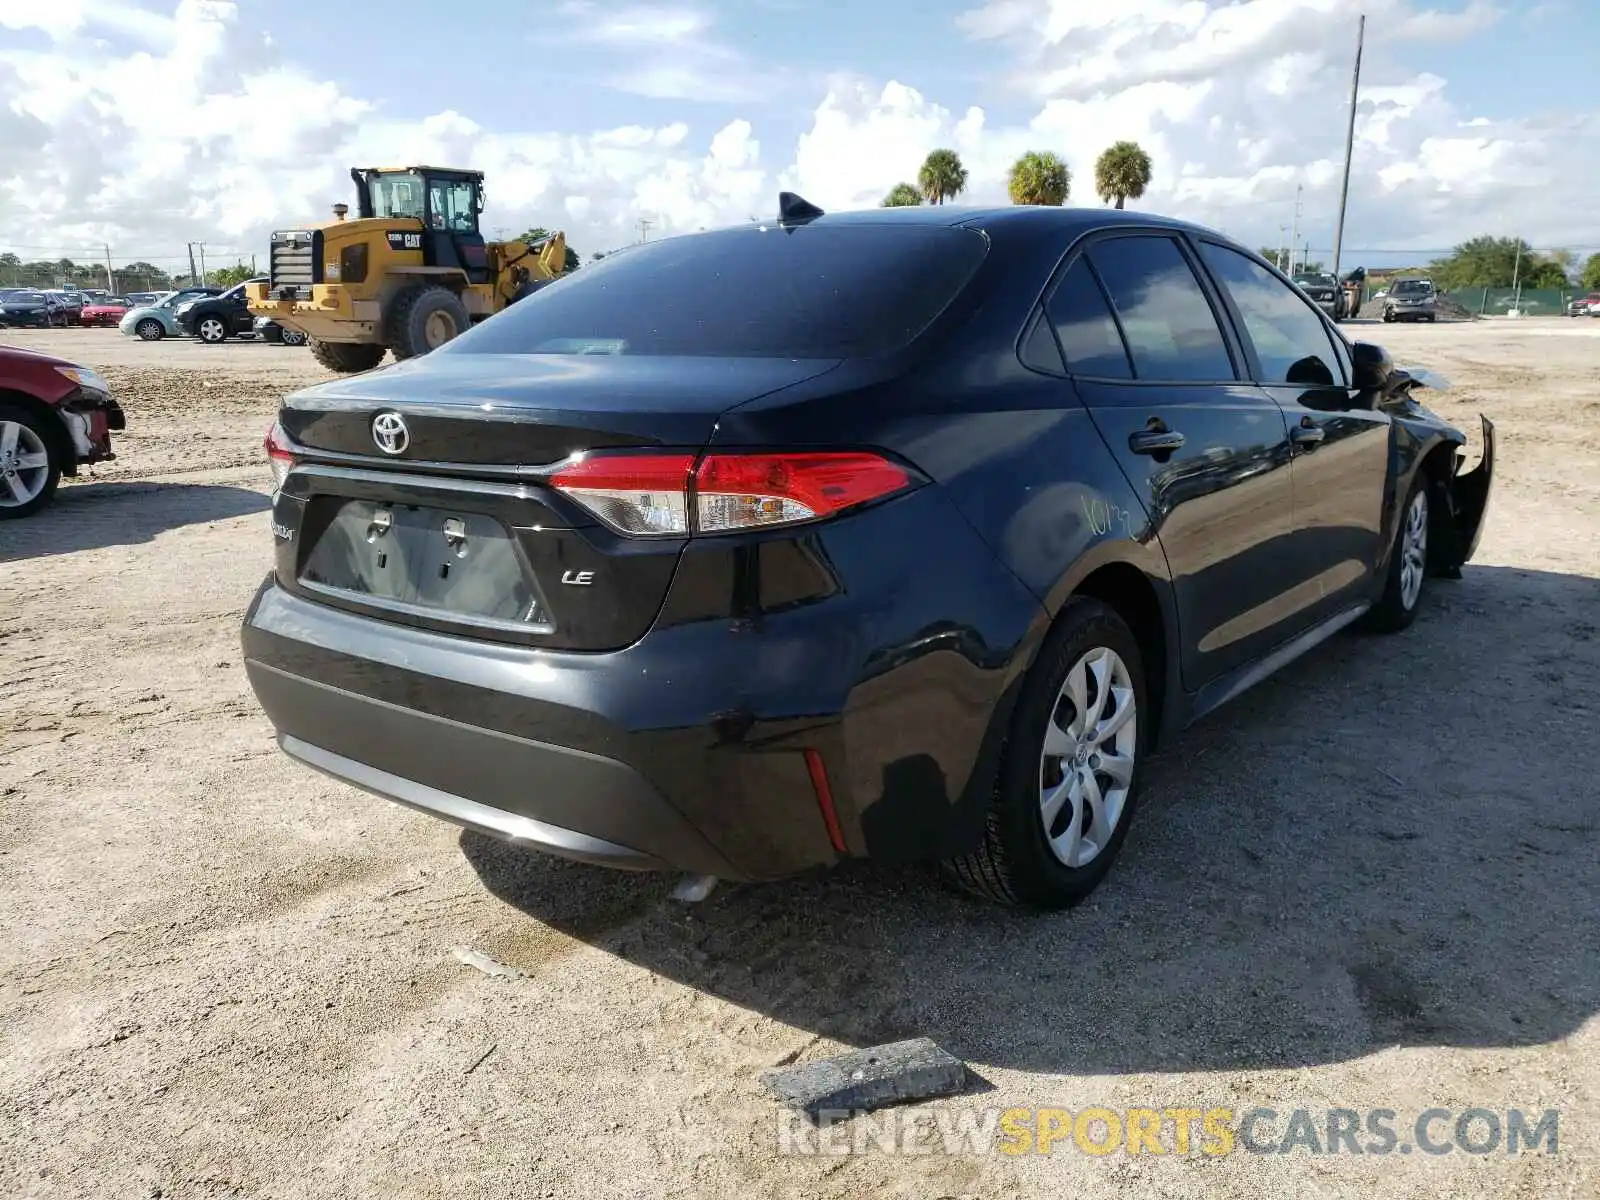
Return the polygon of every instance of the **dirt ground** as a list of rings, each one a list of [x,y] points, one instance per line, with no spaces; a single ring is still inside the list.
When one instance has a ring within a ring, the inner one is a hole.
[[[1362,330],[1454,382],[1434,406],[1474,431],[1479,410],[1497,420],[1502,460],[1481,553],[1460,582],[1437,582],[1414,629],[1394,640],[1342,635],[1196,727],[1156,763],[1124,857],[1091,905],[1058,917],[1020,916],[951,894],[925,872],[854,867],[776,886],[724,887],[690,908],[669,900],[670,880],[615,874],[512,852],[308,772],[277,752],[241,670],[237,625],[271,553],[261,438],[282,392],[319,375],[304,349],[138,343],[107,330],[4,333],[0,341],[54,350],[107,374],[129,414],[117,461],[66,487],[46,513],[0,531],[0,1196],[830,1197],[1594,1197],[1600,1184],[1600,323],[1547,320]],[[1049,1154],[780,1154],[780,1115],[758,1080],[773,1065],[924,1033],[969,1062],[983,1084],[924,1110],[951,1118],[1018,1106],[1276,1109],[1275,1142],[1293,1108],[1393,1109],[1402,1132],[1422,1109],[1559,1110],[1558,1153],[1087,1155],[1066,1138]],[[501,978],[459,961],[464,948],[515,970]]]

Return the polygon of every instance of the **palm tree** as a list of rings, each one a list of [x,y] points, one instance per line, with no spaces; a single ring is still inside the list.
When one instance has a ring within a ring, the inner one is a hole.
[[[880,207],[918,206],[922,204],[923,199],[922,194],[916,186],[909,183],[902,182],[893,186],[881,202]]]
[[[946,199],[952,199],[965,190],[968,182],[968,173],[955,151],[948,149],[935,149],[929,153],[919,172],[918,183],[922,194],[932,204],[943,204]]]
[[[1013,204],[1028,205],[1061,206],[1070,194],[1071,174],[1065,163],[1055,153],[1029,151],[1016,160],[1011,169],[1009,183],[1009,193]]]
[[[1143,195],[1151,180],[1152,167],[1149,155],[1135,142],[1119,141],[1105,151],[1098,160],[1096,166],[1096,189],[1101,198],[1108,202],[1115,200],[1115,208],[1122,209],[1127,198],[1137,199]]]

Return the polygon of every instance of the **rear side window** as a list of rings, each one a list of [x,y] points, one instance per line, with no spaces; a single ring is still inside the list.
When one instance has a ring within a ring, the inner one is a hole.
[[[695,357],[851,358],[877,356],[901,349],[926,328],[969,282],[987,253],[988,238],[973,230],[945,226],[819,225],[785,228],[752,226],[674,238],[629,248],[557,280],[433,353],[585,353]]]
[[[1124,345],[1104,295],[1086,261],[1080,257],[1066,273],[1047,303],[1046,310],[1061,343],[1069,371],[1084,376],[1119,379],[1132,378],[1132,373]]]
[[[1222,332],[1208,300],[1176,242],[1165,236],[1116,238],[1093,246],[1088,252],[1114,306],[1130,350],[1136,377],[1141,380],[1204,382],[1233,381],[1235,374]]]
[[[1232,298],[1260,364],[1259,382],[1308,386],[1332,386],[1343,383],[1342,371],[1332,340],[1318,312],[1299,293],[1247,257],[1231,249],[1207,242],[1201,244],[1201,255],[1216,280]]]

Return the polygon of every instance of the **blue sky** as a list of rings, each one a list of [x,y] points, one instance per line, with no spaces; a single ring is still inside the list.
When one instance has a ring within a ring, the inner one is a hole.
[[[561,226],[584,252],[630,241],[641,217],[662,233],[727,223],[770,210],[780,187],[794,187],[826,207],[871,205],[936,145],[957,148],[972,173],[967,200],[1003,203],[1008,163],[1028,148],[1062,153],[1075,173],[1071,203],[1093,203],[1093,157],[1114,139],[1132,137],[1152,151],[1157,172],[1142,206],[1219,226],[1258,243],[1279,242],[1301,188],[1301,225],[1314,251],[1331,242],[1356,12],[1370,16],[1347,245],[1423,254],[1481,232],[1523,235],[1539,245],[1597,249],[1591,181],[1600,176],[1600,104],[1593,87],[1600,0],[886,0],[644,0],[603,5],[596,0],[488,1],[448,9],[415,0],[370,4],[296,0],[0,0],[0,154],[13,174],[0,187],[0,235],[32,247],[101,242],[176,255],[198,237],[229,249],[262,245],[273,226],[319,218],[348,191],[349,164],[441,158],[490,172],[489,227]],[[160,96],[159,120],[127,99]]]

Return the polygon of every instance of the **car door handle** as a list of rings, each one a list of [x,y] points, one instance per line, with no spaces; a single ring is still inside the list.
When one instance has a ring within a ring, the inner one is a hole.
[[[1325,440],[1326,434],[1322,428],[1315,424],[1302,424],[1291,433],[1291,440],[1297,447],[1312,448]]]
[[[1155,454],[1170,453],[1182,448],[1186,440],[1183,434],[1163,428],[1153,428],[1135,432],[1129,436],[1129,444],[1131,451],[1137,454]]]

